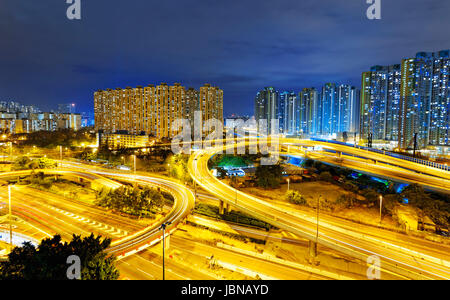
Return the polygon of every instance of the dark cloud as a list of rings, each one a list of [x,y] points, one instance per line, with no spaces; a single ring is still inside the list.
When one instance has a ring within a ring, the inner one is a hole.
[[[163,82],[180,82],[187,86],[197,87],[206,82],[222,87],[225,93],[225,113],[252,113],[254,95],[261,87],[272,85],[280,89],[299,90],[304,87],[318,86],[327,81],[345,82],[359,86],[361,73],[374,65],[399,63],[402,58],[414,56],[417,51],[435,51],[450,48],[450,41],[448,35],[450,2],[437,0],[382,0],[382,21],[369,21],[365,16],[367,5],[365,0],[199,0],[167,1],[133,0],[82,0],[82,21],[68,21],[65,16],[66,5],[64,0],[0,0],[0,100],[12,99],[26,103],[38,103],[46,110],[58,103],[77,102],[80,109],[92,110],[93,92],[98,89],[141,85]]]

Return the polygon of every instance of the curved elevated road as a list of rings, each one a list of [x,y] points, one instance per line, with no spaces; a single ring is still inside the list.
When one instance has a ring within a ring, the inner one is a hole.
[[[196,183],[225,202],[260,219],[277,227],[293,233],[299,236],[327,247],[365,261],[369,256],[376,255],[381,259],[381,269],[411,279],[450,279],[450,264],[448,260],[423,254],[398,245],[386,243],[347,229],[343,229],[338,226],[321,222],[319,235],[316,237],[316,222],[315,216],[306,213],[298,214],[289,213],[280,208],[265,201],[239,191],[227,185],[214,177],[208,168],[208,160],[216,153],[235,147],[235,144],[202,150],[192,154],[188,164],[190,174]],[[298,145],[310,147],[319,145],[328,147],[334,150],[371,159],[375,158],[381,162],[390,164],[389,169],[393,172],[403,173],[405,177],[413,174],[421,179],[425,179],[431,181],[427,184],[433,185],[437,184],[439,188],[450,189],[450,183],[445,174],[441,174],[440,170],[427,170],[425,175],[408,169],[417,166],[404,165],[404,161],[399,162],[376,153],[371,153],[355,148],[318,142],[292,139],[281,139],[280,143],[284,145]],[[376,174],[386,172],[385,167],[379,163],[372,166],[371,171]],[[258,142],[254,140],[241,143],[237,146],[243,146]],[[416,168],[423,168],[422,164]],[[369,166],[364,161],[365,167]],[[344,160],[341,165],[345,166]]]
[[[171,223],[166,229],[167,235],[174,231],[178,223],[184,220],[194,207],[195,197],[191,190],[179,183],[171,179],[160,177],[137,176],[128,174],[107,172],[95,171],[96,173],[78,170],[73,169],[46,169],[37,171],[50,175],[63,175],[74,176],[103,186],[112,189],[118,188],[123,185],[116,181],[106,178],[105,176],[111,177],[126,181],[132,181],[136,180],[139,184],[157,187],[166,192],[170,193],[174,198],[174,203],[171,209],[167,215],[150,226],[118,240],[113,240],[110,247],[107,251],[116,255],[119,259],[140,251],[160,241],[162,237],[162,233],[159,229],[162,223],[167,222]],[[6,172],[0,174],[0,178],[9,178],[19,176],[23,176],[32,174],[33,170],[23,170],[21,171]]]

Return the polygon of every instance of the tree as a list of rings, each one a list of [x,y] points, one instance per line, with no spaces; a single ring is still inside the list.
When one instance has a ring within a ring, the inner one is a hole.
[[[152,211],[156,209],[162,211],[164,204],[164,197],[161,192],[153,188],[145,187],[142,189],[123,186],[119,188],[108,192],[100,191],[97,195],[96,204],[103,207],[130,214],[140,217],[150,215]]]
[[[21,156],[15,159],[14,164],[13,164],[11,169],[14,170],[24,170],[29,169],[29,164],[31,163],[31,159],[29,157],[25,156]]]
[[[450,225],[450,204],[443,201],[437,200],[433,200],[427,208],[425,212],[430,218],[439,228],[444,227],[448,229]]]
[[[408,199],[409,203],[419,209],[419,221],[422,222],[425,216],[425,212],[431,200],[429,196],[425,193],[424,189],[421,186],[417,184],[413,184],[405,188],[402,193],[402,197]]]
[[[363,195],[366,199],[369,204],[373,204],[377,203],[378,200],[379,202],[379,193],[372,189],[366,189],[362,191]]]
[[[302,167],[306,169],[310,168],[314,166],[314,161],[310,159],[307,159],[302,162]]]
[[[321,181],[330,182],[334,179],[333,178],[330,172],[326,171],[324,172],[322,172],[319,176],[319,180]]]
[[[177,155],[173,155],[167,158],[166,162],[167,168],[167,170],[170,176],[178,179],[183,182],[191,182],[192,178],[190,177],[187,165],[189,159],[189,155],[183,155],[179,154]]]
[[[259,165],[256,170],[255,175],[257,179],[257,182],[258,186],[265,188],[277,188],[280,186],[282,175],[282,170],[281,165],[277,164],[275,165]]]
[[[33,160],[28,164],[28,168],[31,169],[48,169],[55,168],[57,167],[57,163],[53,160],[46,157],[41,157],[41,158],[34,160]]]
[[[342,193],[336,200],[336,204],[339,206],[346,208],[352,208],[356,199],[354,193]]]
[[[424,191],[423,187],[417,184],[413,184],[405,188],[402,193],[402,197],[408,199],[409,203],[419,209],[419,221],[423,221],[423,218],[427,215],[433,222],[440,227],[448,227],[450,222],[450,205],[446,202],[434,199],[430,195]]]
[[[392,216],[394,214],[397,204],[401,202],[401,196],[398,194],[388,194],[383,197],[382,210],[383,214],[387,214]]]
[[[82,144],[90,144],[94,143],[96,138],[95,133],[91,133],[92,129],[91,127],[86,127],[76,131],[69,129],[62,129],[55,131],[40,131],[24,134],[19,134],[13,135],[13,139],[20,139],[20,137],[26,135],[26,139],[22,143],[25,145],[34,145],[39,147],[54,148],[58,146],[68,147],[75,146]]]
[[[291,191],[287,191],[285,197],[288,202],[299,205],[306,205],[307,203],[306,199],[297,191],[293,190],[289,190]]]
[[[42,169],[46,169],[55,168],[57,167],[57,163],[53,160],[46,157],[42,157],[37,160],[39,168]]]
[[[24,243],[22,247],[15,247],[8,256],[8,260],[0,263],[0,279],[7,280],[66,280],[68,267],[67,258],[72,255],[76,255],[80,258],[81,280],[116,280],[119,276],[119,272],[115,266],[115,257],[107,254],[105,250],[109,247],[111,240],[107,239],[101,240],[100,236],[95,237],[92,233],[90,236],[82,238],[74,234],[71,242],[61,242],[61,236],[57,235],[51,238],[47,238],[41,241],[37,248],[29,242]]]

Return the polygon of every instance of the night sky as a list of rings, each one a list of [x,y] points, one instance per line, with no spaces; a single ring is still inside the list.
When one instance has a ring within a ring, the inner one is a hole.
[[[100,89],[177,82],[197,88],[205,82],[224,88],[224,113],[253,114],[253,102],[256,92],[266,86],[298,91],[304,87],[319,87],[326,82],[349,83],[359,87],[361,74],[372,66],[400,63],[402,58],[411,57],[420,51],[437,51],[450,48],[450,0],[382,0],[382,20],[368,20],[366,16],[367,0],[198,0],[194,1],[186,0],[82,0],[82,21],[66,19],[66,0],[0,0],[0,101],[14,100],[26,104],[35,104],[45,110],[55,109],[58,103],[77,102],[77,112],[93,110],[93,91]]]

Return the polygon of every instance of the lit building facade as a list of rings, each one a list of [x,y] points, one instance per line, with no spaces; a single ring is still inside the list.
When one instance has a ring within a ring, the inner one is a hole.
[[[81,129],[81,114],[64,114],[47,112],[45,113],[0,113],[0,131],[8,133],[18,134],[19,133],[29,133],[39,131],[54,131],[62,129],[71,129],[75,131]]]
[[[159,86],[149,85],[145,87],[139,86],[135,88],[128,87],[124,89],[118,88],[114,90],[100,90],[94,93],[95,130],[113,134],[118,131],[126,131],[130,134],[135,135],[147,134],[160,138],[171,138],[179,133],[180,128],[171,128],[176,119],[188,119],[192,125],[195,111],[201,111],[203,120],[216,119],[223,123],[223,91],[216,87],[206,84],[197,91],[191,88],[187,89],[178,83],[170,86],[162,82]]]
[[[403,148],[411,147],[415,136],[417,136],[417,146],[423,148],[431,145],[442,146],[446,146],[450,145],[449,137],[450,117],[449,75],[450,65],[450,50],[446,50],[432,53],[423,52],[419,52],[415,58],[403,60],[402,65],[401,111],[400,129],[399,136],[399,146]]]
[[[404,149],[413,147],[415,140],[417,148],[425,148],[430,145],[437,146],[450,146],[449,135],[450,118],[449,73],[450,65],[449,50],[431,53],[425,52],[418,52],[416,57],[402,60],[402,64],[383,67],[379,66],[372,67],[370,71],[362,74],[360,129],[361,138],[366,141],[371,134],[373,140],[397,142],[399,147]]]
[[[318,130],[317,128],[321,126],[321,114],[319,114],[319,94],[315,88],[304,88],[299,94],[299,111],[299,131],[301,135],[315,135]],[[321,105],[320,110],[321,112]]]
[[[399,132],[400,93],[401,89],[401,65],[393,65],[391,66],[373,66],[369,72],[364,72],[362,76],[361,103],[360,134],[362,140],[368,140],[370,134],[372,140],[397,141]]]
[[[348,85],[337,85],[334,83],[326,83],[320,93],[314,88],[305,88],[299,93],[285,91],[280,93],[276,91],[273,87],[266,88],[262,91],[258,92],[255,101],[255,116],[256,120],[265,119],[269,120],[276,118],[279,120],[279,125],[280,133],[288,135],[305,137],[322,136],[328,137],[335,136],[339,133],[348,132],[356,132],[359,127],[359,92],[355,87]]]
[[[271,124],[271,120],[275,119],[279,119],[279,92],[272,87],[266,87],[265,89],[257,93],[255,100],[255,117],[259,131],[265,134],[272,132]],[[260,120],[267,120],[267,132],[262,132],[264,131],[260,126]],[[284,120],[281,121],[284,123]]]
[[[121,133],[102,133],[101,131],[97,133],[97,145],[100,147],[106,147],[111,150],[115,150],[127,148],[143,148],[151,146],[154,142],[154,138],[151,138],[147,135],[135,135],[129,134],[125,132]]]
[[[279,96],[278,110],[279,128],[280,132],[289,135],[297,135],[299,128],[299,104],[298,99],[296,93],[292,92],[282,92]]]

